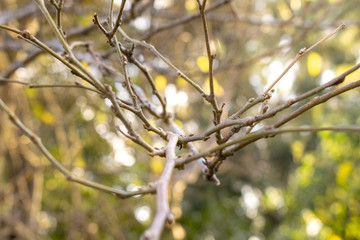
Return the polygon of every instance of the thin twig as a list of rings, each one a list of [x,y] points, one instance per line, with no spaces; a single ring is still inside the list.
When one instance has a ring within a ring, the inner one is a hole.
[[[219,186],[221,184],[220,181],[215,174],[209,175],[210,172],[208,167],[207,164],[207,160],[204,158],[199,158],[197,161],[197,163],[200,167],[202,171],[203,175],[206,180],[214,182],[216,186]],[[179,135],[180,136],[184,135],[184,131],[171,119],[169,119],[167,123],[171,131]],[[198,150],[195,147],[193,143],[189,142],[184,144],[185,148],[187,148],[189,151],[190,155],[193,155],[198,154]],[[182,168],[184,167],[183,165]]]
[[[3,29],[14,33],[19,34],[21,33],[21,31],[17,29],[4,25],[0,25],[0,29]]]
[[[200,10],[200,14],[201,16],[204,33],[206,49],[207,54],[208,58],[209,66],[209,82],[210,94],[210,98],[215,98],[214,88],[213,77],[213,62],[215,55],[214,55],[211,53],[209,36],[208,28],[205,13],[206,4],[207,0],[204,0],[202,4],[201,5],[200,0],[197,0],[198,5]],[[217,110],[217,106],[216,101],[215,99],[216,108]]]
[[[214,90],[213,68],[213,62],[215,58],[215,54],[212,54],[211,51],[210,45],[209,34],[206,17],[205,15],[205,11],[207,0],[203,0],[202,4],[201,2],[200,4],[200,0],[197,0],[197,1],[199,8],[204,32],[206,49],[209,65],[209,85],[210,93],[206,98],[211,104],[214,110],[213,109],[214,118],[213,122],[215,126],[216,125],[219,124],[221,120],[222,110],[218,106]],[[219,144],[222,140],[221,134],[221,130],[220,130],[216,132],[216,139]]]
[[[197,84],[187,76],[174,65],[165,57],[152,45],[144,41],[140,41],[129,37],[121,27],[118,27],[118,30],[125,39],[127,41],[132,43],[136,45],[139,45],[148,49],[149,50],[158,57],[171,68],[176,72],[178,76],[182,78],[186,81],[193,87],[194,87],[205,99],[207,95],[203,89]]]
[[[0,98],[0,107],[8,116],[11,122],[19,128],[39,149],[55,168],[65,176],[68,181],[76,182],[88,187],[114,194],[116,197],[123,198],[127,198],[132,196],[146,194],[155,192],[155,189],[151,187],[144,187],[139,190],[130,192],[106,186],[86,179],[81,178],[75,175],[68,170],[57,160],[53,156],[47,149],[43,144],[41,140],[37,135],[24,125],[21,121],[7,106]]]
[[[148,81],[152,89],[152,93],[156,96],[160,103],[162,107],[162,114],[161,114],[163,118],[167,118],[170,116],[167,114],[166,105],[166,99],[161,96],[149,71],[145,66],[136,59],[134,57],[132,53],[132,51],[128,51],[124,48],[121,48],[121,51],[126,55],[129,62],[134,64],[143,74]]]
[[[133,106],[135,110],[135,114],[144,122],[144,128],[149,131],[152,131],[160,135],[161,137],[166,139],[166,133],[160,129],[154,127],[148,120],[143,113],[141,109],[138,104],[138,100],[137,97],[134,92],[132,86],[132,84],[129,77],[127,67],[127,57],[122,53],[121,48],[122,47],[116,36],[114,34],[113,38],[113,42],[114,40],[116,50],[119,57],[123,72],[125,80],[125,86],[131,98]],[[114,1],[112,1],[111,4],[110,11],[109,16],[110,14],[110,19],[109,23],[111,29],[112,27],[112,17],[113,13],[112,12]],[[119,26],[115,27],[118,28]],[[125,2],[124,0],[123,3]],[[130,134],[133,135],[135,134]]]
[[[88,81],[95,87],[99,90],[101,91],[105,91],[104,86],[103,84],[86,69],[76,57],[72,51],[63,34],[59,29],[56,24],[53,20],[50,14],[45,5],[44,0],[35,0],[35,1],[39,7],[53,31],[54,32],[61,43],[66,52],[69,56],[69,61],[71,62],[87,76],[89,80]]]
[[[60,84],[41,84],[43,85],[37,84],[28,84],[28,87],[31,88],[78,88],[88,90],[97,93],[101,95],[102,93],[97,90],[97,89],[84,86],[79,83],[74,84],[76,85],[69,85],[71,84],[66,85]]]
[[[145,141],[133,128],[128,120],[123,114],[120,108],[119,104],[117,100],[114,92],[112,91],[111,86],[107,85],[105,86],[107,91],[106,95],[112,103],[113,107],[112,109],[116,117],[119,118],[124,125],[127,130],[131,140],[144,148],[151,153],[152,152],[156,152],[154,148]]]
[[[201,17],[200,13],[196,13],[194,14],[168,22],[156,28],[144,36],[143,39],[146,40],[150,39],[153,36],[159,33],[174,27],[185,24],[198,18]],[[222,6],[227,4],[231,2],[233,0],[225,0],[217,3],[212,6],[209,7],[205,12],[206,14],[211,12],[217,9]]]
[[[344,23],[341,23],[340,26],[313,45],[312,46],[308,48],[304,48],[300,49],[296,56],[292,61],[285,69],[280,75],[264,92],[264,94],[266,94],[275,86],[277,82],[279,82],[282,78],[292,67],[300,58],[309,52],[317,46],[328,39],[346,26],[345,25]]]
[[[277,128],[300,115],[313,107],[325,102],[334,97],[345,92],[358,87],[360,86],[360,80],[358,80],[342,87],[329,92],[320,96],[318,96],[314,98],[310,101],[282,119],[277,122],[270,127]]]
[[[50,3],[55,7],[56,11],[56,22],[58,27],[61,28],[61,12],[63,7],[64,1],[65,0],[60,0],[57,2],[54,0],[50,0]]]
[[[93,23],[98,26],[101,31],[107,38],[110,45],[113,46],[112,39],[114,37],[117,30],[121,23],[121,19],[124,8],[126,1],[127,0],[122,0],[122,1],[118,15],[114,27],[113,24],[113,12],[114,0],[111,1],[109,17],[109,19],[110,31],[107,31],[104,27],[99,21],[97,13],[94,13],[93,18]]]
[[[11,83],[15,83],[25,85],[26,85],[30,84],[22,81],[9,79],[8,79],[0,76],[0,85],[3,84]]]
[[[121,19],[124,8],[126,1],[127,0],[122,0],[120,8],[115,24],[110,32],[108,32],[107,36],[109,40],[111,40],[113,36],[114,36],[116,32],[118,27],[119,27],[121,23]],[[110,14],[110,23],[112,26],[112,16],[113,2],[115,1],[112,1],[111,5]]]
[[[255,132],[238,138],[234,140],[214,147],[206,151],[188,157],[182,158],[177,160],[176,167],[180,167],[190,162],[202,157],[211,156],[215,152],[221,149],[225,149],[228,147],[235,146],[236,144],[245,143],[249,141],[253,142],[259,139],[277,135],[278,134],[286,133],[307,132],[329,131],[352,132],[360,132],[360,126],[334,126],[332,127],[306,127],[284,128],[279,129],[273,128],[259,130]],[[212,167],[216,164],[211,162],[210,165]]]
[[[251,98],[234,114],[229,117],[229,119],[234,120],[239,119],[242,114],[253,107],[262,102],[264,102],[271,98],[271,94],[269,92],[268,94],[262,95],[261,95],[255,99],[256,98]],[[227,142],[233,135],[239,132],[242,127],[240,126],[236,126],[232,128],[231,131],[226,134],[222,137],[221,143]],[[255,125],[251,126],[254,127],[254,126]]]
[[[210,128],[201,134],[197,135],[187,136],[180,138],[180,142],[183,143],[202,140],[207,138],[214,133],[219,129],[221,129],[235,125],[238,127],[251,126],[255,122],[273,117],[278,113],[290,107],[294,104],[303,100],[320,92],[325,89],[339,84],[343,82],[346,77],[360,68],[360,63],[359,63],[340,75],[336,77],[330,81],[299,96],[293,99],[289,99],[284,103],[270,110],[263,114],[252,117],[248,117],[239,119],[233,119],[229,118],[222,122],[218,125]]]
[[[13,83],[25,85],[29,87],[30,88],[79,88],[95,92],[101,95],[102,93],[98,91],[99,90],[93,88],[87,87],[78,82],[75,82],[75,84],[35,84],[24,82],[23,81],[7,79],[0,76],[0,84]]]

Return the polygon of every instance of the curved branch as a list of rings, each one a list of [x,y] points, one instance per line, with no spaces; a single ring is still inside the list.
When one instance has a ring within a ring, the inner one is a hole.
[[[264,94],[266,94],[275,86],[277,82],[279,82],[282,78],[293,66],[300,58],[309,52],[317,46],[328,39],[346,26],[345,25],[344,23],[341,23],[340,26],[333,31],[329,34],[324,37],[316,43],[311,46],[312,47],[307,48],[303,48],[298,52],[296,56],[292,61],[280,75],[264,92]]]
[[[7,106],[0,98],[0,107],[8,116],[11,122],[19,128],[39,149],[55,168],[65,176],[68,181],[76,182],[88,187],[99,190],[109,193],[114,194],[118,198],[128,198],[137,195],[141,195],[155,192],[155,189],[150,186],[148,187],[140,188],[139,190],[130,192],[111,187],[106,186],[83,178],[77,176],[72,173],[67,169],[56,159],[52,155],[43,144],[40,137],[39,137],[23,124],[20,120]]]
[[[221,129],[232,126],[236,125],[236,127],[240,127],[249,126],[256,122],[273,117],[280,112],[290,107],[296,103],[301,101],[322,91],[327,88],[338,85],[344,81],[347,76],[356,71],[360,68],[360,63],[359,63],[340,75],[334,78],[330,81],[320,86],[302,94],[296,98],[290,99],[284,103],[270,110],[263,114],[252,117],[248,117],[239,119],[235,119],[237,115],[236,114],[231,116],[227,119],[219,124],[210,128],[201,134],[190,136],[181,137],[180,140],[181,143],[185,143],[195,141],[203,140],[209,137],[219,129]],[[245,112],[243,111],[239,110],[241,114]],[[250,107],[255,106],[254,104]],[[247,110],[251,108],[246,108]]]
[[[273,137],[279,134],[287,133],[310,132],[328,131],[351,132],[360,132],[360,126],[335,126],[331,127],[297,127],[293,128],[271,129],[271,128],[260,130],[238,138],[232,141],[219,145],[201,153],[196,154],[191,156],[179,159],[176,164],[176,167],[180,167],[190,162],[202,157],[211,156],[215,152],[219,150],[225,149],[224,154],[228,156],[233,154],[237,150],[253,142],[262,138]],[[215,163],[211,162],[208,168],[214,167]],[[234,146],[234,148],[226,149],[226,148]]]

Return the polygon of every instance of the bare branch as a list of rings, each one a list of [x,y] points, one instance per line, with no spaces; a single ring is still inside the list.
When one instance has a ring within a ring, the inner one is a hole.
[[[178,135],[169,132],[168,137],[168,143],[166,147],[166,163],[164,168],[160,177],[156,183],[156,193],[157,191],[156,199],[157,211],[155,216],[150,226],[143,234],[143,238],[149,240],[156,240],[160,239],[161,233],[166,222],[171,223],[174,221],[174,215],[170,211],[168,199],[168,190],[169,184],[172,174],[175,165],[176,157],[175,151],[178,139]]]
[[[68,84],[34,84],[21,81],[17,80],[13,80],[1,77],[0,78],[0,84],[15,83],[25,85],[29,87],[30,88],[79,88],[87,90],[92,91],[101,95],[102,93],[98,91],[99,90],[93,88],[87,87],[76,81],[74,85]]]
[[[182,78],[186,81],[193,87],[194,87],[205,99],[207,95],[202,88],[187,76],[174,65],[156,49],[153,45],[149,44],[144,41],[140,41],[129,37],[123,30],[120,26],[118,30],[125,39],[127,41],[132,43],[136,45],[139,45],[148,49],[149,50],[158,57],[171,68],[175,71],[178,76]]]
[[[158,27],[151,31],[143,37],[144,40],[148,40],[149,39],[153,36],[161,32],[177,26],[182,25],[186,23],[190,22],[200,17],[201,17],[200,13],[197,13],[190,15],[182,18],[171,21],[165,24]],[[233,0],[225,0],[217,3],[212,6],[209,7],[205,12],[206,14],[211,12],[217,9],[222,6],[227,4],[231,2]]]
[[[104,85],[89,72],[80,62],[76,57],[72,51],[63,34],[59,29],[53,20],[45,5],[44,0],[35,0],[40,9],[54,32],[61,43],[63,47],[69,56],[69,61],[74,63],[75,66],[79,69],[90,79],[90,83],[95,87],[101,91],[104,91]],[[49,52],[49,48],[47,47],[46,46],[45,50]]]
[[[129,62],[134,64],[134,65],[138,67],[138,68],[143,74],[148,81],[152,89],[153,94],[157,97],[162,107],[162,117],[166,119],[167,118],[170,116],[167,113],[166,106],[166,102],[164,98],[162,97],[161,96],[158,90],[152,77],[147,68],[136,59],[134,57],[131,51],[127,51],[124,47],[120,50],[126,55]]]
[[[206,178],[204,179],[212,181],[218,186],[220,185],[220,181],[215,174],[212,174],[209,178],[209,169],[206,163],[207,163],[207,160],[206,159],[202,157],[197,160],[197,162],[201,169],[203,174]],[[171,131],[179,135],[180,136],[184,135],[184,132],[174,121],[170,120],[167,123]],[[189,142],[190,143],[185,143],[185,147],[189,150],[190,155],[194,155],[198,154],[198,150],[195,147],[193,143]],[[178,166],[179,170],[180,169],[184,168],[184,164],[183,166]]]
[[[126,128],[130,137],[130,139],[134,142],[138,144],[150,152],[155,152],[155,149],[146,142],[132,127],[130,122],[126,119],[121,110],[119,104],[117,100],[114,92],[112,91],[111,86],[107,85],[105,86],[108,94],[106,94],[113,105],[112,111],[113,109],[115,116],[119,118],[122,122]]]
[[[273,128],[269,128],[252,133],[238,138],[232,141],[219,145],[208,150],[185,158],[178,159],[176,163],[176,167],[180,167],[183,165],[202,157],[210,156],[218,150],[225,149],[224,154],[227,155],[231,155],[240,148],[241,148],[253,142],[262,138],[272,137],[278,134],[286,133],[307,132],[329,131],[350,132],[360,132],[360,126],[343,126],[345,127],[337,126],[331,127],[305,127],[287,128],[277,129]],[[216,162],[210,162],[210,167],[215,167]],[[235,146],[232,148],[226,149],[231,146]]]
[[[345,92],[358,87],[360,86],[360,79],[359,81],[353,82],[343,87],[334,90],[320,96],[314,98],[310,101],[290,114],[274,124],[270,127],[277,128],[284,124],[300,115],[313,107],[325,102],[334,97]]]
[[[39,149],[55,168],[65,176],[68,181],[76,182],[88,187],[114,194],[116,197],[123,198],[127,198],[132,196],[146,194],[156,192],[153,188],[149,187],[145,187],[137,191],[129,192],[115,188],[110,187],[85,179],[81,178],[75,175],[68,170],[57,160],[53,156],[46,148],[43,144],[40,138],[23,124],[20,120],[7,106],[0,98],[0,107],[8,116],[11,122],[19,128]]]
[[[199,0],[197,0],[200,11],[205,38],[205,42],[208,59],[209,65],[209,85],[210,93],[206,98],[211,104],[214,110],[214,125],[216,125],[220,123],[221,122],[222,108],[219,108],[217,102],[214,90],[213,68],[213,62],[214,60],[216,55],[211,53],[209,37],[207,22],[205,14],[205,11],[207,0],[203,0],[203,4],[202,2],[201,4]],[[221,134],[220,130],[216,132],[216,139],[219,144],[222,140]]]
[[[202,134],[182,137],[180,138],[180,142],[183,143],[202,140],[210,136],[214,133],[220,129],[223,129],[231,126],[236,125],[241,128],[245,126],[251,126],[255,122],[270,118],[274,116],[278,113],[290,107],[294,104],[303,100],[320,92],[325,89],[339,84],[344,81],[345,78],[352,73],[360,68],[360,62],[347,71],[328,82],[301,95],[293,99],[289,99],[284,103],[270,110],[263,114],[258,115],[253,117],[247,117],[239,119],[232,119],[235,118],[231,116],[227,119],[216,126],[214,126],[203,132]]]
[[[113,36],[114,36],[116,32],[118,27],[119,27],[121,23],[121,19],[124,8],[126,1],[127,0],[122,0],[119,12],[114,26],[113,26],[111,31],[107,34],[109,40],[111,40]],[[110,11],[110,23],[112,26],[112,12],[114,1],[112,1]]]
[[[296,56],[292,61],[285,69],[280,75],[264,92],[264,94],[268,93],[276,84],[276,83],[280,81],[281,79],[292,67],[300,58],[309,52],[314,48],[334,35],[339,31],[345,27],[345,25],[343,22],[340,26],[313,45],[312,46],[308,48],[304,48],[300,49],[300,50]]]

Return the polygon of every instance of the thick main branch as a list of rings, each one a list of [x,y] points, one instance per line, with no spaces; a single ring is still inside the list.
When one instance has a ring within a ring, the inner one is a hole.
[[[166,221],[171,222],[173,221],[174,217],[170,211],[168,199],[168,188],[177,157],[176,156],[175,151],[178,139],[178,135],[169,132],[168,137],[168,143],[166,147],[166,163],[162,173],[160,177],[156,183],[157,198],[156,199],[157,211],[152,223],[150,227],[143,233],[143,238],[147,240],[155,240],[160,239],[161,233]]]

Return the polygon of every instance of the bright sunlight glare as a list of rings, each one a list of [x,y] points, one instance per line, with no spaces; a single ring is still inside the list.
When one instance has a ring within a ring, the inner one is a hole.
[[[151,212],[150,208],[147,206],[143,206],[139,207],[135,210],[134,215],[135,213],[135,217],[139,222],[143,223],[147,221],[148,220],[149,220]]]
[[[317,236],[320,231],[322,227],[322,223],[319,219],[315,218],[311,218],[308,222],[306,226],[306,231],[309,236],[313,237]]]

